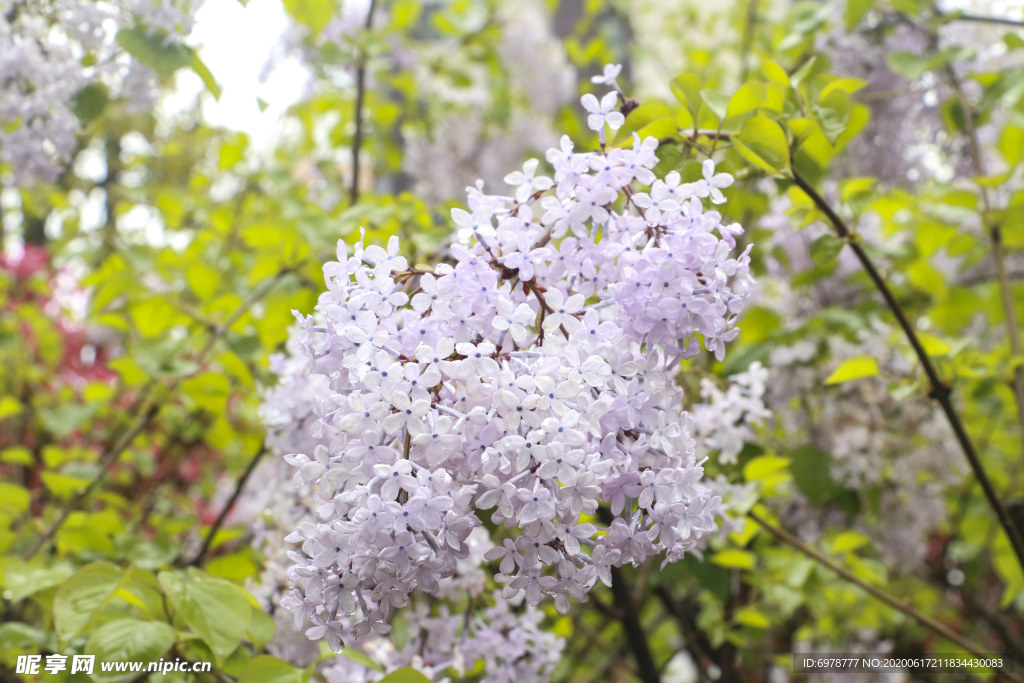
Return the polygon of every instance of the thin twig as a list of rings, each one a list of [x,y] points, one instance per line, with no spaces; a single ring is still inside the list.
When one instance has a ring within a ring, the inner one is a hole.
[[[46,532],[39,537],[22,557],[26,560],[31,559],[40,549],[63,525],[72,513],[97,487],[104,480],[106,472],[114,463],[131,442],[144,430],[159,411],[160,405],[153,403],[136,420],[132,426],[99,461],[99,472],[86,488],[73,497],[55,524]]]
[[[1012,356],[1019,357],[1024,353],[1016,312],[1013,291],[1005,265],[1001,225],[989,219],[993,214],[990,196],[987,187],[979,186],[983,204],[982,221],[987,229],[992,247],[992,259],[1000,291]],[[962,85],[951,64],[946,70],[947,76],[956,94],[963,114],[964,130],[971,152],[973,170],[980,178],[986,174],[974,119],[974,113],[963,90]],[[1019,426],[1024,437],[1024,365],[1018,363],[1013,372],[1013,385]]]
[[[983,658],[989,654],[982,648],[972,643],[945,625],[879,588],[864,581],[849,571],[830,560],[786,531],[770,523],[751,510],[747,515],[775,537],[840,575],[844,579],[858,586],[874,597],[910,617],[939,635],[955,643],[966,651]],[[996,675],[1014,683],[1024,683],[1024,679],[1004,669],[995,669]]]
[[[140,403],[141,413],[132,426],[99,460],[99,468],[96,476],[83,491],[73,497],[59,518],[45,533],[41,534],[24,555],[23,559],[31,559],[56,533],[64,524],[70,516],[91,494],[104,480],[108,470],[117,460],[121,454],[150,423],[159,412],[162,405],[177,388],[185,377],[178,377],[166,387],[165,395],[161,401],[153,400],[149,393],[150,386],[146,386],[147,400]],[[251,307],[276,286],[284,276],[291,272],[292,268],[286,267],[257,287],[222,324],[217,327],[195,358],[196,362],[201,364],[216,343]]]
[[[984,23],[989,23],[1014,26],[1020,27],[1024,27],[1024,21],[1000,17],[966,14],[959,14],[948,18],[954,21],[964,21]]]
[[[910,322],[895,296],[851,230],[816,189],[794,168],[793,177],[795,182],[827,217],[840,237],[846,240],[899,323],[922,366],[931,386],[929,395],[940,404],[969,463],[999,521],[1008,537],[1020,564],[1024,568],[1024,542],[1008,511],[995,490],[985,470],[963,423],[952,402],[951,388],[939,378],[938,372],[924,348],[914,327]]]
[[[215,521],[207,535],[200,550],[188,565],[195,567],[200,566],[210,548],[215,537],[243,490],[253,472],[267,450],[264,444],[253,458],[248,466],[236,483],[234,491]]]
[[[363,111],[365,99],[366,82],[366,63],[368,58],[366,54],[360,53],[356,73],[356,100],[354,110],[355,129],[352,144],[351,156],[352,172],[352,180],[350,190],[350,205],[354,205],[358,202],[359,194],[360,157],[363,140]],[[368,31],[372,29],[376,0],[371,0],[368,10],[364,30]]]
[[[749,58],[752,50],[758,18],[758,4],[759,0],[748,0],[747,5],[747,10],[740,52],[741,82],[745,82],[748,80],[749,68]]]

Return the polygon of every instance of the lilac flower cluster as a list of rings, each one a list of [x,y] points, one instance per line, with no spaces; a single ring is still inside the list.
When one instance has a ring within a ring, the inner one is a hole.
[[[97,3],[90,0],[62,0],[55,3],[0,1],[0,170],[10,170],[15,185],[55,180],[75,154],[80,123],[74,112],[76,96],[87,85],[100,85],[114,97],[126,100],[129,109],[144,109],[153,105],[158,85],[157,73],[123,53],[115,38],[117,30],[137,27],[170,40],[189,34],[192,26],[191,16],[198,5],[187,0],[141,0],[124,3]]]
[[[297,486],[313,482],[334,492],[316,510],[322,524],[302,523],[286,540],[301,544],[287,575],[304,589],[288,603],[315,624],[306,634],[339,647],[349,628],[339,615],[358,615],[350,635],[390,632],[389,616],[407,605],[414,588],[433,594],[467,554],[466,538],[481,524],[476,511],[487,511],[508,536],[484,557],[498,564],[504,599],[522,597],[534,607],[548,595],[563,614],[599,581],[610,584],[610,568],[665,553],[666,562],[679,559],[715,527],[713,516],[721,501],[701,481],[703,473],[691,435],[677,427],[683,420],[681,391],[673,380],[679,360],[699,354],[701,342],[720,359],[751,289],[748,252],[732,256],[739,225],[723,226],[719,212],[706,210],[701,200],[721,201],[719,190],[732,180],[707,163],[704,180],[686,185],[675,173],[655,177],[657,140],[633,136],[633,145],[578,154],[567,137],[547,154],[555,177],[540,176],[534,161],[508,177],[516,198],[483,193],[481,184],[469,189],[468,209],[451,211],[458,228],[449,263],[410,268],[393,237],[386,248],[357,243],[352,254],[339,242],[338,260],[324,266],[327,289],[316,306],[322,325],[297,313],[307,370],[329,378],[332,398],[319,404],[315,436],[326,440],[309,454],[289,454]],[[594,131],[621,125],[607,98],[584,97]],[[610,524],[595,524],[599,505],[611,512]]]
[[[545,614],[531,606],[516,610],[498,595],[487,607],[486,553],[494,547],[485,528],[477,526],[464,542],[467,551],[451,576],[441,579],[431,601],[421,600],[405,614],[410,636],[401,648],[373,632],[357,639],[344,638],[344,646],[358,648],[388,672],[410,665],[433,679],[450,669],[462,673],[484,663],[483,682],[492,683],[517,681],[546,682],[565,645],[564,639],[539,628]],[[263,462],[232,512],[231,523],[244,522],[252,528],[254,545],[266,556],[261,576],[247,588],[272,612],[278,602],[301,608],[303,594],[287,585],[285,534],[300,524],[317,522],[316,511],[326,501],[309,485],[287,490],[254,483],[280,478],[286,463],[281,459]],[[274,355],[270,361],[271,371],[280,378],[278,384],[268,390],[260,413],[268,429],[267,445],[275,452],[310,451],[331,441],[322,432],[316,438],[308,432],[316,418],[315,402],[330,399],[329,379],[319,374],[305,374],[295,328],[287,343],[288,355]],[[301,635],[307,625],[306,615],[300,610],[298,620],[280,610],[277,614],[278,629],[267,650],[272,654],[303,668],[316,661],[318,649]],[[367,683],[383,676],[377,671],[344,657],[326,660],[319,670],[328,683]],[[454,607],[469,600],[470,616]]]

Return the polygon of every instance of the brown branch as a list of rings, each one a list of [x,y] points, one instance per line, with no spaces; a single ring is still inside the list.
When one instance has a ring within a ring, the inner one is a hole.
[[[637,665],[637,675],[643,683],[661,683],[660,671],[655,662],[639,617],[638,607],[633,598],[632,592],[621,569],[617,567],[611,567],[612,584],[611,588],[615,606],[621,614],[621,622],[629,645]]]
[[[1000,17],[966,14],[949,15],[948,19],[952,21],[962,21],[997,24],[1013,26],[1024,27],[1024,21]]]
[[[793,173],[794,181],[808,196],[833,225],[838,235],[846,240],[897,320],[914,351],[931,385],[929,395],[939,403],[973,471],[1008,538],[1020,564],[1024,568],[1024,542],[1008,511],[995,490],[981,462],[980,458],[952,401],[951,388],[939,378],[938,372],[924,348],[914,327],[910,322],[894,294],[850,229],[815,188],[794,168]]]
[[[350,191],[350,205],[355,205],[359,199],[359,191],[360,157],[363,140],[363,111],[365,99],[366,82],[366,69],[367,55],[360,54],[356,71],[356,100],[354,110],[355,128],[351,151],[352,179]],[[369,31],[372,27],[376,0],[371,0],[368,10],[364,30]]]
[[[222,526],[227,516],[237,501],[250,477],[266,451],[265,444],[259,450],[236,483],[234,491],[215,521],[207,535],[200,550],[188,565],[195,567],[200,566],[210,548],[217,533]]]
[[[877,599],[908,616],[937,634],[955,643],[966,651],[983,658],[988,654],[984,649],[967,640],[944,624],[921,612],[911,605],[901,601],[879,588],[864,581],[849,571],[824,556],[783,529],[775,526],[751,510],[747,515],[763,528],[781,541],[789,545],[803,554],[835,572],[844,579],[856,585]],[[1004,669],[996,669],[995,674],[1012,683],[1024,683],[1024,678]]]
[[[684,641],[682,647],[690,652],[699,667],[704,670],[711,662],[721,670],[719,683],[741,683],[747,679],[738,660],[736,646],[727,640],[715,648],[707,635],[695,622],[701,608],[691,599],[684,597],[683,601],[678,600],[664,581],[655,588],[655,593],[660,599],[668,614],[674,618]]]

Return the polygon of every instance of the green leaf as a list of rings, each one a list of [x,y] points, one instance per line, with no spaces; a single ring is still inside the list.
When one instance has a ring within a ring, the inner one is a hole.
[[[176,614],[207,644],[218,659],[223,660],[235,650],[245,636],[252,618],[252,608],[247,595],[241,588],[223,579],[209,578],[197,572],[198,579],[178,572],[164,571],[159,574],[158,580]]]
[[[803,492],[814,505],[820,506],[827,502],[831,490],[835,485],[831,477],[831,455],[812,444],[807,444],[791,451],[792,465],[791,469],[796,486]]]
[[[131,316],[140,333],[147,337],[157,336],[167,331],[176,321],[176,310],[162,298],[156,295],[144,301],[138,302],[131,307]]]
[[[877,361],[874,357],[865,355],[859,355],[848,359],[842,362],[829,376],[825,381],[826,386],[878,375],[879,371]]]
[[[759,81],[750,81],[740,86],[730,99],[726,113],[726,118],[730,118],[747,113],[767,104],[768,98],[766,85]]]
[[[665,138],[676,137],[678,132],[679,127],[674,117],[669,116],[653,121],[637,131],[637,135],[643,140],[652,137],[660,140]],[[628,144],[633,144],[632,136]]]
[[[948,286],[944,276],[925,259],[920,259],[905,268],[907,280],[936,300],[941,300],[945,298],[948,292]]]
[[[120,619],[105,624],[93,632],[86,645],[84,651],[95,656],[100,662],[153,661],[160,659],[175,642],[175,629],[168,624],[160,622],[131,619]],[[138,675],[122,672],[103,672],[97,664],[91,677],[99,683],[104,683]]]
[[[238,676],[238,683],[304,683],[305,673],[303,669],[298,668],[279,659],[268,655],[261,655],[254,658],[247,663]]]
[[[735,612],[733,618],[735,622],[758,629],[767,629],[771,624],[769,618],[762,612],[753,607],[743,607]]]
[[[886,59],[886,63],[892,71],[910,80],[915,80],[921,77],[927,71],[938,69],[954,60],[969,59],[974,52],[971,48],[963,46],[954,46],[937,53],[928,54],[920,56],[913,53],[904,51],[891,53]]]
[[[430,683],[430,679],[426,677],[423,673],[411,667],[405,667],[395,671],[381,679],[378,683]]]
[[[12,593],[8,598],[12,603],[17,602],[29,596],[62,583],[73,571],[71,565],[63,563],[47,568],[29,564],[19,559],[7,561],[3,568],[4,587]]]
[[[831,234],[825,234],[815,239],[810,248],[810,254],[813,261],[816,265],[824,265],[830,263],[836,259],[847,242],[846,240]]]
[[[700,98],[715,115],[721,123],[725,120],[729,105],[730,98],[727,94],[709,89],[702,89],[700,92]]]
[[[743,336],[745,344],[755,344],[768,338],[782,327],[782,318],[777,312],[765,307],[757,306],[752,308],[748,308],[743,317]]]
[[[90,84],[81,89],[72,100],[72,111],[81,122],[88,123],[99,117],[103,112],[109,102],[109,98],[106,91],[100,84]]]
[[[8,622],[0,626],[0,641],[5,649],[18,649],[44,646],[52,637],[46,632],[21,622]]]
[[[39,408],[37,411],[40,421],[51,434],[58,438],[63,438],[69,435],[97,412],[99,406],[94,404],[81,405],[72,403],[66,403],[54,408]]]
[[[673,122],[671,109],[662,102],[649,102],[641,105],[629,113],[622,128],[617,131],[614,139],[632,142],[632,133],[640,130],[659,119],[666,119]],[[671,132],[675,133],[675,127],[673,123]]]
[[[847,0],[845,12],[845,22],[848,31],[852,32],[861,21],[867,12],[873,7],[875,0]]]
[[[219,100],[222,91],[214,78],[213,74],[199,56],[197,52],[192,50],[190,65],[193,71],[199,76],[215,99]]]
[[[30,507],[31,496],[27,489],[19,485],[7,482],[0,481],[0,513],[4,514],[12,518],[18,517]],[[4,451],[5,456],[9,451],[16,451],[12,448]],[[3,461],[9,462],[6,456]]]
[[[176,70],[192,65],[193,51],[186,46],[178,43],[165,44],[165,37],[158,33],[151,35],[140,29],[132,28],[119,30],[116,37],[117,43],[141,63],[153,69],[158,75],[161,81],[167,80]]]
[[[753,569],[756,564],[756,559],[753,553],[747,551],[735,549],[729,549],[718,552],[710,558],[713,563],[727,568],[742,569]]]
[[[830,143],[835,144],[836,140],[844,133],[849,122],[852,112],[852,103],[849,95],[845,90],[835,89],[830,92],[827,97],[823,97],[819,105],[814,105],[813,110],[816,119]]]
[[[71,476],[51,471],[44,471],[41,475],[42,482],[50,492],[55,496],[61,498],[68,498],[78,493],[83,490],[89,485],[91,480],[84,478]]]
[[[755,116],[746,122],[738,135],[732,137],[733,143],[739,153],[751,164],[773,175],[791,176],[789,148],[785,134],[779,124],[769,118],[762,116]]]
[[[993,564],[1005,587],[1001,600],[1000,607],[1005,609],[1015,600],[1020,592],[1024,590],[1024,574],[1004,531],[999,530],[996,535],[992,546]]]
[[[14,415],[20,414],[23,408],[20,402],[13,396],[6,395],[0,398],[0,420]]]
[[[858,103],[853,105],[849,119],[844,132],[839,136],[835,142],[835,150],[840,151],[867,126],[871,119],[871,109],[866,105]]]
[[[904,51],[890,53],[886,58],[886,62],[891,70],[909,80],[915,80],[921,76],[927,70],[928,58],[920,56],[910,52]]]
[[[727,602],[731,588],[731,576],[728,570],[718,565],[697,559],[693,554],[687,554],[678,566],[686,571],[686,573],[696,578],[701,587],[709,591],[722,605]]]
[[[34,464],[35,460],[30,450],[23,446],[13,446],[0,451],[0,462],[17,465],[30,466]],[[3,486],[15,486],[12,484],[7,484],[0,481],[0,501],[3,501],[8,497],[3,492]],[[3,503],[0,502],[0,509],[3,509]]]
[[[120,375],[121,381],[128,386],[133,387],[138,386],[148,379],[148,376],[130,356],[125,356],[109,362],[108,367],[116,371]]]
[[[762,72],[770,81],[782,84],[788,87],[790,83],[789,77],[786,71],[775,61],[765,58],[761,64]]]
[[[803,82],[812,72],[817,62],[817,56],[812,56],[803,63],[789,78],[793,88],[798,88]]]
[[[869,191],[877,182],[877,178],[867,177],[856,177],[847,179],[840,183],[840,197],[843,202],[847,202],[856,197]]]
[[[411,28],[418,22],[423,11],[423,6],[418,0],[398,0],[391,4],[389,8],[392,19],[392,28],[398,30],[407,29]]]
[[[752,459],[745,465],[743,470],[745,479],[748,481],[771,478],[779,472],[784,470],[790,463],[789,459],[770,454],[765,454]]]
[[[220,148],[220,152],[219,167],[222,169],[227,168],[243,160],[249,144],[249,137],[244,133],[238,133],[225,139]]]
[[[318,35],[328,24],[336,9],[336,3],[332,0],[284,0],[284,5],[289,14],[301,23],[309,27],[314,36]]]
[[[838,534],[835,538],[831,540],[831,550],[836,553],[853,551],[870,543],[870,538],[859,532],[847,530]]]
[[[54,624],[56,633],[62,645],[71,641],[115,593],[122,579],[122,572],[115,566],[102,562],[94,562],[81,568],[70,578],[61,585],[56,594],[53,605]]]
[[[690,73],[686,73],[672,79],[669,84],[674,95],[680,103],[687,107],[696,122],[697,114],[700,107],[701,99],[701,79],[697,75]]]
[[[219,271],[204,263],[195,263],[187,270],[187,279],[192,289],[200,299],[205,300],[210,299],[216,292],[220,280]]]
[[[926,353],[930,356],[943,356],[949,354],[952,349],[950,345],[935,336],[922,332],[918,332],[918,338],[922,345]]]
[[[261,609],[254,609],[252,612],[252,620],[248,629],[248,635],[258,650],[261,650],[273,637],[276,631],[276,623],[273,618]]]
[[[244,552],[240,552],[219,557],[206,564],[206,571],[212,576],[219,577],[232,581],[239,582],[258,573],[259,569]]]
[[[1010,125],[1002,130],[1002,135],[999,136],[999,142],[995,145],[1000,154],[1006,158],[1008,164],[1015,164],[1024,158],[1024,130],[1016,126]]]
[[[869,82],[863,79],[849,77],[845,78],[836,78],[830,82],[823,88],[820,94],[819,99],[823,101],[835,90],[841,90],[849,94],[853,94],[869,85]]]
[[[208,372],[189,379],[181,383],[181,390],[201,407],[215,414],[221,414],[225,412],[230,389],[230,382],[228,378],[221,374],[213,372]]]

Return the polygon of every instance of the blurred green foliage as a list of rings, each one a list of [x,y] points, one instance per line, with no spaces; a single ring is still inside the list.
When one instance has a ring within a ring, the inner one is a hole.
[[[397,44],[425,55],[434,36],[456,39],[461,55],[434,55],[424,67],[455,91],[475,80],[468,69],[483,69],[493,98],[488,115],[501,125],[515,96],[496,54],[499,2],[388,2],[387,22],[357,34],[345,47],[318,38],[339,7],[325,0],[286,0],[292,19],[309,28],[320,90],[289,112],[301,133],[262,162],[245,135],[207,127],[193,111],[167,126],[148,113],[130,114],[98,92],[80,93],[81,145],[102,160],[102,178],[90,180],[68,171],[57,183],[20,189],[4,226],[18,224],[27,257],[0,272],[0,582],[4,588],[0,664],[7,677],[19,653],[88,652],[112,659],[145,660],[171,656],[214,662],[218,681],[302,683],[315,674],[263,654],[275,625],[245,589],[263,563],[241,526],[219,527],[198,567],[192,565],[224,502],[222,494],[262,452],[261,387],[272,383],[267,358],[283,348],[294,309],[309,311],[321,289],[321,264],[363,227],[372,242],[397,233],[411,239],[413,263],[436,250],[447,231],[447,206],[431,206],[401,186],[404,132],[428,132],[456,105],[419,88],[410,71],[384,57]],[[779,198],[788,198],[787,221],[798,230],[830,219],[795,178],[822,189],[829,208],[851,227],[868,218],[879,223],[881,239],[862,242],[916,327],[1000,496],[1019,512],[1023,461],[1014,381],[1024,362],[1004,331],[1008,312],[1024,317],[1024,286],[998,278],[966,276],[990,261],[995,247],[1016,257],[1024,247],[1024,211],[1017,167],[1024,156],[1024,67],[970,73],[971,45],[889,53],[887,68],[912,82],[929,72],[947,80],[940,106],[947,136],[969,141],[982,121],[998,121],[995,144],[1007,172],[988,176],[979,165],[949,181],[910,185],[844,174],[843,154],[872,121],[872,82],[835,72],[819,42],[826,33],[892,31],[905,20],[929,37],[964,17],[915,0],[785,3],[781,13],[756,0],[727,3],[707,21],[732,25],[736,39],[713,54],[671,35],[688,71],[662,74],[671,98],[643,97],[610,145],[631,145],[633,133],[661,138],[659,174],[675,169],[688,181],[700,177],[700,161],[712,155],[735,177],[727,218],[749,226],[748,241],[769,245],[771,233],[759,223]],[[750,522],[745,531],[714,541],[704,559],[624,569],[654,658],[661,666],[686,647],[705,673],[714,664],[722,680],[764,680],[772,663],[787,668],[794,642],[847,646],[864,630],[893,639],[899,652],[959,650]],[[836,510],[843,522],[822,528],[818,551],[994,652],[1023,653],[1024,575],[976,480],[968,474],[940,492],[948,511],[924,565],[910,572],[886,566],[860,522],[877,519],[882,485],[852,491],[833,477],[833,455],[816,445],[813,432],[770,422],[731,466],[709,462],[709,474],[754,487],[758,513],[771,519],[797,491],[819,510]],[[809,247],[810,266],[784,273],[796,298],[838,281],[853,292],[843,301],[818,307],[796,327],[765,306],[747,312],[740,341],[723,364],[701,358],[685,363],[681,379],[696,402],[699,376],[722,378],[799,340],[812,343],[816,386],[803,398],[812,427],[820,397],[868,378],[882,378],[894,400],[924,398],[932,389],[919,369],[890,379],[873,355],[848,358],[830,371],[826,337],[854,338],[881,318],[895,327],[891,312],[862,271],[842,274],[836,265],[852,239],[822,234]],[[550,626],[570,641],[558,679],[627,680],[638,675],[611,597],[603,593]],[[645,36],[627,44],[613,29],[629,19],[630,4],[586,1],[564,43],[571,61],[586,74],[607,62],[640,60]],[[215,94],[218,88],[193,51],[168,48],[124,32],[118,43],[165,78],[190,66]],[[367,65],[374,82],[365,95],[360,148],[365,177],[353,178],[334,152],[352,152],[357,91],[335,72],[353,62]],[[564,107],[558,121],[580,146],[597,144],[574,107]],[[83,197],[99,198],[106,219],[96,228],[82,226]],[[57,289],[62,270],[74,270],[87,298]],[[161,227],[155,240],[127,217],[139,211]],[[906,338],[893,332],[892,353],[916,364]],[[1008,52],[1024,47],[1017,25],[1003,39]],[[964,575],[962,586],[947,583],[951,559]]]

